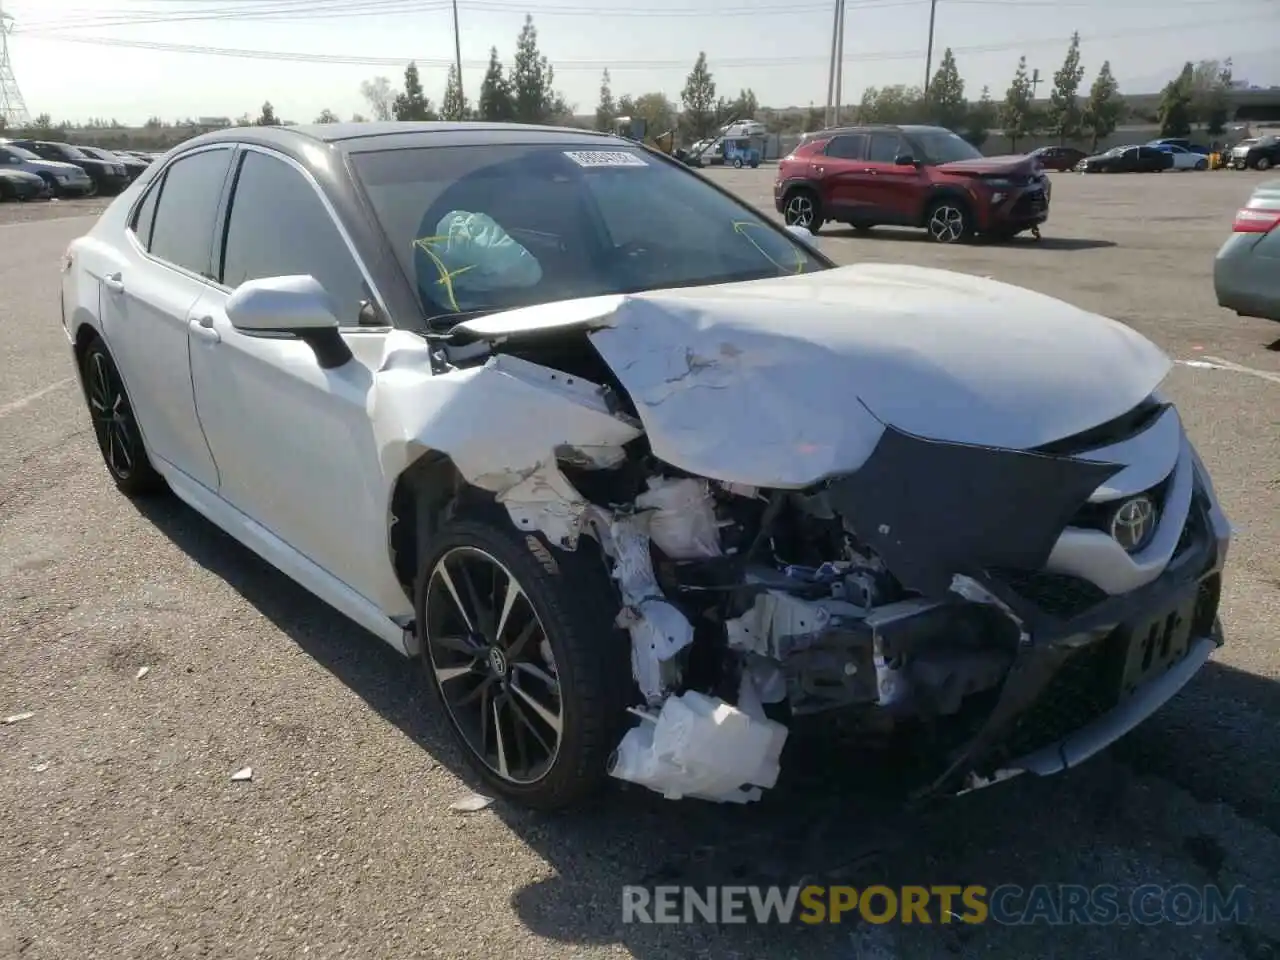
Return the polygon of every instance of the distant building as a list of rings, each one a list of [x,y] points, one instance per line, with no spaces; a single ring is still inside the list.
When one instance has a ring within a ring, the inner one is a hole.
[[[198,126],[213,129],[220,129],[232,126],[232,119],[225,117],[200,117],[197,121]]]

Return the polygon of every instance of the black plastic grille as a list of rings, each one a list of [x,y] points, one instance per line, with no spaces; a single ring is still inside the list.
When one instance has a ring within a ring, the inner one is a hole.
[[[1069,619],[1079,615],[1106,599],[1107,593],[1089,581],[1070,575],[1044,571],[1026,571],[1006,569],[996,569],[990,572],[1024,599],[1053,616],[1063,619]]]
[[[1084,727],[1116,706],[1119,700],[1115,648],[1119,641],[1117,633],[1071,652],[1036,700],[1018,719],[1005,744],[1007,756],[1015,758],[1053,743]]]

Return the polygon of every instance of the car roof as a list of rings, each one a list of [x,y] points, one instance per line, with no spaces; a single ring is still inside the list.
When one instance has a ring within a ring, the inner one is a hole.
[[[182,147],[221,142],[243,142],[279,148],[292,153],[314,144],[332,145],[345,152],[436,146],[471,146],[508,143],[549,141],[588,144],[604,142],[634,145],[633,141],[611,134],[575,128],[506,123],[428,121],[377,121],[360,123],[315,124],[283,126],[239,126],[205,133],[183,143]]]

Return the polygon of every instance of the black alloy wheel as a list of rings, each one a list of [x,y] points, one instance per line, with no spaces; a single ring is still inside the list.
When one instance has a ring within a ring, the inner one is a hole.
[[[85,352],[82,364],[82,382],[97,442],[105,464],[116,486],[128,495],[144,495],[164,489],[164,482],[149,461],[119,372],[101,340],[95,340]]]

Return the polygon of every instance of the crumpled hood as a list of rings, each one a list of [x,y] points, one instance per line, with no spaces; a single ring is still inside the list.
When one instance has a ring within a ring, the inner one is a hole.
[[[1005,155],[942,163],[936,168],[947,173],[960,174],[983,175],[1034,172],[1037,163],[1034,158],[1024,155]]]
[[[1136,407],[1166,377],[1172,363],[1154,344],[1124,325],[1043,295],[997,281],[937,269],[883,264],[862,264],[799,276],[579,301],[558,324],[536,321],[552,304],[530,312],[533,325],[598,327],[588,335],[634,401],[655,455],[695,474],[756,486],[801,487],[857,468],[870,455],[886,424],[922,438],[1025,450],[1095,427]],[[512,313],[488,321],[512,329],[519,326]]]

